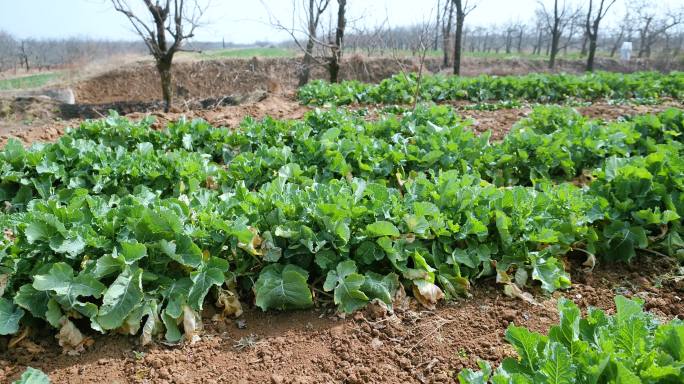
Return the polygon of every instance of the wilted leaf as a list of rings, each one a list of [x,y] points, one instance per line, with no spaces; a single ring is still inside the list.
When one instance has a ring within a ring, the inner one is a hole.
[[[431,309],[435,309],[438,301],[444,298],[444,294],[440,288],[434,284],[429,282],[425,280],[413,280],[413,292],[414,296],[418,301],[422,305],[426,308]]]

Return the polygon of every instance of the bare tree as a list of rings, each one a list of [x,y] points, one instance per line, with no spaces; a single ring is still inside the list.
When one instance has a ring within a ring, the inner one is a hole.
[[[552,70],[555,66],[556,56],[560,49],[560,39],[565,29],[572,20],[572,10],[565,0],[559,7],[559,0],[553,0],[553,10],[547,10],[546,5],[540,0],[539,3],[540,8],[546,22],[546,26],[550,30],[551,36],[549,55],[550,55],[548,67]]]
[[[588,71],[594,71],[594,62],[597,46],[599,26],[601,21],[605,16],[611,7],[615,4],[616,0],[597,0],[598,6],[595,15],[593,8],[594,2],[593,0],[589,0],[588,10],[586,20],[586,29],[585,33],[589,40],[589,48],[586,69]]]
[[[443,50],[443,64],[446,68],[449,64],[449,54],[451,31],[453,20],[454,6],[454,2],[449,0],[445,2],[444,7],[442,14],[443,15],[442,24]]]
[[[610,57],[614,57],[618,49],[623,41],[626,33],[629,39],[630,35],[631,36],[633,29],[632,25],[633,21],[630,16],[629,9],[620,22],[617,31],[610,53]]]
[[[330,83],[336,83],[339,79],[339,70],[343,51],[344,35],[346,24],[346,8],[347,0],[337,0],[338,4],[337,19],[337,26],[335,32],[335,38],[334,43],[330,45],[331,51],[331,56],[329,60],[329,67]]]
[[[309,82],[311,67],[314,60],[313,50],[315,45],[316,35],[321,15],[324,13],[330,2],[330,0],[309,0],[307,8],[307,42],[301,72],[299,78],[299,86],[302,86]]]
[[[651,7],[644,1],[637,0],[630,5],[635,15],[635,20],[638,24],[639,43],[638,58],[651,56],[652,47],[659,37],[665,34],[668,30],[681,24],[683,20],[683,11],[680,9],[674,11],[670,10],[665,11],[665,15],[660,17],[657,15],[656,10]]]
[[[20,63],[20,65],[25,67],[27,73],[30,69],[29,60],[29,56],[27,48],[27,42],[26,40],[22,40],[19,46],[19,50],[18,54]]]
[[[163,100],[165,105],[164,110],[168,112],[172,102],[173,95],[171,67],[174,55],[181,50],[185,40],[192,38],[206,7],[201,7],[197,0],[158,0],[154,3],[150,0],[143,0],[144,4],[152,17],[152,22],[145,22],[140,16],[135,14],[126,0],[111,0],[115,10],[125,15],[137,33],[144,41],[150,53],[154,57],[157,70],[160,76]]]
[[[462,51],[462,47],[463,29],[465,18],[476,6],[475,4],[469,4],[469,0],[452,0],[455,6],[456,14],[456,27],[454,39],[454,56],[453,73],[460,76],[460,71]]]

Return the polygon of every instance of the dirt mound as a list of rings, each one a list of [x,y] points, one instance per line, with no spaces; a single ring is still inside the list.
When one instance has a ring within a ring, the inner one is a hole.
[[[295,90],[297,83],[297,74],[301,60],[294,58],[263,58],[241,59],[232,58],[222,60],[177,62],[174,66],[174,93],[177,101],[218,97],[229,95],[236,96],[258,92],[276,93]],[[74,84],[76,103],[95,104],[123,102],[143,102],[159,100],[160,96],[159,78],[152,63],[140,62],[107,72]],[[376,82],[400,72],[416,72],[419,68],[419,61],[415,58],[366,58],[356,54],[344,60],[340,74],[343,80],[351,79],[369,82]],[[467,76],[482,74],[498,75],[519,74],[548,71],[546,60],[478,58],[465,58],[462,64],[462,73]],[[645,61],[626,63],[610,59],[598,59],[596,69],[626,72],[654,68],[652,63]],[[576,73],[584,70],[584,61],[560,59],[556,71]],[[432,57],[425,60],[425,71],[449,73],[449,68],[442,67],[442,58]],[[323,67],[315,67],[311,74],[313,79],[328,79]]]

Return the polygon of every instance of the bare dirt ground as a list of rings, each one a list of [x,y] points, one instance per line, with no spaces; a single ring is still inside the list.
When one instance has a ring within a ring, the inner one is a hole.
[[[197,344],[171,348],[162,344],[140,348],[137,338],[118,336],[95,336],[95,344],[80,356],[65,356],[47,334],[39,334],[0,354],[0,382],[15,378],[28,366],[40,368],[49,374],[54,383],[306,383],[399,383],[451,383],[462,368],[475,366],[480,359],[496,363],[514,352],[503,340],[504,329],[512,323],[543,332],[558,320],[556,304],[560,295],[572,299],[583,309],[592,306],[612,311],[614,294],[645,299],[645,307],[664,319],[684,318],[684,281],[672,279],[672,260],[643,257],[630,265],[599,266],[592,272],[582,270],[577,259],[573,261],[573,286],[570,290],[550,296],[536,292],[537,305],[506,297],[493,281],[483,281],[472,290],[472,298],[450,302],[433,311],[422,310],[410,297],[391,315],[368,310],[342,320],[324,307],[309,311],[278,313],[263,313],[252,307],[241,318],[242,330],[234,320],[211,321],[212,310],[205,312],[205,333]]]
[[[197,110],[177,110],[169,113],[159,112],[144,113],[139,111],[125,115],[136,120],[152,114],[156,119],[155,128],[162,129],[170,121],[176,120],[182,116],[189,118],[201,118],[215,126],[236,127],[245,117],[249,116],[259,119],[268,116],[280,119],[299,119],[312,108],[298,104],[292,92],[268,94],[261,100],[249,102],[241,105]],[[13,103],[15,114],[11,120],[0,120],[0,146],[3,146],[10,137],[16,138],[27,144],[40,141],[45,142],[53,141],[60,137],[68,127],[76,127],[81,123],[81,119],[62,120],[54,117],[55,111],[59,106],[50,100],[35,98],[25,101]],[[468,103],[455,103],[454,105],[464,117],[472,119],[471,128],[478,133],[492,131],[492,140],[501,140],[516,122],[525,117],[531,112],[533,106],[524,106],[520,108],[502,109],[494,111],[465,109]],[[684,103],[672,100],[668,100],[656,105],[639,105],[625,104],[615,105],[604,102],[596,102],[591,105],[575,108],[582,114],[591,118],[601,118],[605,120],[613,120],[623,116],[660,112],[670,107],[684,108]],[[0,99],[0,112],[3,107],[3,99]]]

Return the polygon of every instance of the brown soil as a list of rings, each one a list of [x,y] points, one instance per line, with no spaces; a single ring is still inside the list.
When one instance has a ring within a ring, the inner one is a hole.
[[[483,359],[495,363],[513,354],[513,349],[502,340],[505,329],[511,322],[543,333],[558,320],[556,309],[557,298],[563,296],[572,299],[582,308],[593,306],[612,311],[614,294],[644,298],[646,308],[664,319],[684,318],[684,285],[670,278],[673,266],[666,258],[643,258],[631,265],[599,267],[593,272],[581,271],[577,260],[573,275],[574,285],[570,290],[549,296],[536,292],[537,306],[504,296],[491,280],[473,288],[473,297],[444,304],[434,311],[424,311],[411,298],[391,316],[368,310],[344,321],[323,308],[303,312],[265,313],[250,308],[242,317],[245,327],[241,330],[233,320],[212,322],[209,313],[205,320],[206,332],[197,344],[171,348],[160,344],[140,348],[137,339],[118,336],[96,336],[95,344],[80,356],[62,355],[56,343],[47,338],[34,338],[0,354],[0,382],[15,378],[28,366],[40,368],[49,374],[54,383],[192,383],[326,383],[333,382],[366,383],[401,382],[434,383],[453,382],[456,374],[465,367],[475,367],[478,360]]]
[[[529,115],[533,108],[529,106],[513,109],[502,109],[493,111],[481,110],[466,110],[462,107],[468,104],[456,103],[455,106],[461,109],[461,115],[473,119],[472,129],[479,133],[482,133],[488,130],[492,131],[492,140],[501,140],[510,130],[515,123],[521,119]],[[660,104],[654,105],[642,105],[622,104],[616,105],[603,102],[595,102],[588,106],[576,107],[577,111],[586,117],[594,119],[613,120],[623,117],[651,113],[657,113],[671,107],[684,108],[684,103],[675,101],[665,101]]]
[[[280,119],[299,119],[312,108],[298,104],[293,93],[265,94],[261,100],[247,102],[241,105],[202,109],[175,108],[172,112],[135,112],[124,115],[135,120],[151,114],[156,118],[155,128],[161,129],[170,121],[176,120],[182,116],[204,119],[215,126],[236,127],[245,117],[250,116],[258,119],[268,116]],[[78,119],[63,120],[55,118],[59,105],[49,100],[41,98],[32,98],[28,99],[15,99],[14,107],[18,112],[12,119],[0,120],[0,147],[11,137],[17,138],[26,144],[38,141],[45,142],[54,141],[62,135],[67,127],[78,126],[82,120]],[[457,102],[453,104],[465,118],[472,119],[472,129],[480,134],[488,130],[492,131],[492,140],[501,140],[516,122],[525,117],[532,111],[532,106],[524,106],[520,108],[495,110],[495,111],[464,109],[469,103]],[[670,100],[657,105],[614,105],[603,102],[597,102],[587,106],[575,108],[582,114],[591,118],[601,118],[605,120],[613,120],[623,116],[660,112],[670,107],[684,108],[684,103]],[[0,98],[0,110],[4,100]]]
[[[301,64],[298,58],[262,58],[242,59],[232,58],[220,60],[200,61],[180,61],[174,65],[174,82],[177,101],[263,92],[293,91],[297,85],[296,70]],[[110,103],[124,101],[154,101],[160,98],[159,79],[152,62],[139,62],[102,73],[73,85],[77,103]],[[340,74],[342,80],[352,79],[368,82],[376,82],[400,72],[418,72],[420,62],[414,58],[396,58],[382,57],[370,58],[354,55],[343,62]],[[484,74],[496,75],[527,74],[533,72],[548,72],[547,63],[543,60],[476,58],[467,57],[462,62],[462,75],[469,76]],[[637,61],[627,64],[611,59],[600,58],[597,62],[598,69],[625,72],[658,68],[656,63],[645,61]],[[584,62],[580,60],[559,60],[555,71],[577,73],[584,71]],[[435,73],[440,72],[449,73],[450,68],[443,68],[441,59],[433,57],[425,60],[425,71]],[[312,72],[312,79],[328,79],[324,68],[316,66]]]

